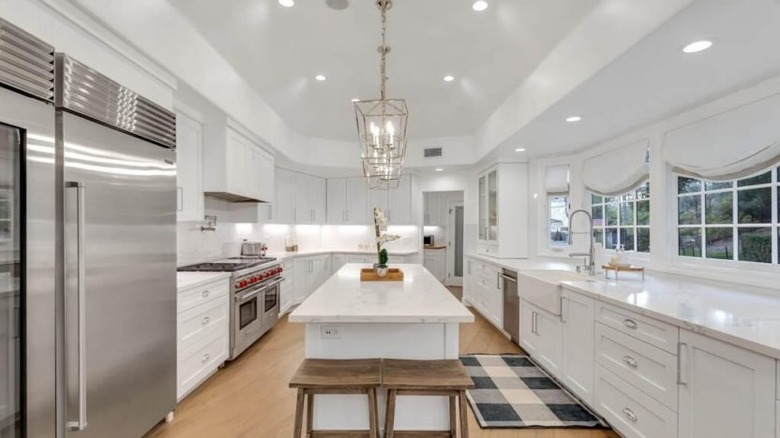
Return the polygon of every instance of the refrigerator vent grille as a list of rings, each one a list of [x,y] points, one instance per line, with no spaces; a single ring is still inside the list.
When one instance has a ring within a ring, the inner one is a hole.
[[[56,106],[85,116],[169,148],[176,148],[176,117],[174,113],[154,103],[68,56],[57,52],[56,57]]]
[[[0,19],[0,83],[6,86],[52,103],[54,99],[54,48],[18,28],[4,20]]]

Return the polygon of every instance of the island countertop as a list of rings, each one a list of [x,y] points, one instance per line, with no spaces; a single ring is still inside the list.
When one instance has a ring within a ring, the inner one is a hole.
[[[404,273],[404,281],[386,281],[364,282],[360,280],[360,269],[368,266],[363,264],[346,264],[313,293],[296,309],[289,316],[289,322],[306,323],[463,323],[475,321],[472,313],[459,301],[431,274],[421,264],[394,264],[390,266],[400,268]]]

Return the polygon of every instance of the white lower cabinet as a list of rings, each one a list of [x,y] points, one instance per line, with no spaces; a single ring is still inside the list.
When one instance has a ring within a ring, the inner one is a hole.
[[[179,290],[177,296],[177,400],[181,400],[218,369],[221,364],[229,357],[229,284],[227,278],[207,284]]]
[[[622,435],[628,438],[664,438],[677,436],[677,414],[668,408],[601,366],[597,364],[596,374],[595,409]],[[700,437],[725,437],[729,435],[701,435]]]
[[[302,302],[331,276],[331,254],[296,258],[294,264],[294,279],[293,304],[299,304]]]
[[[280,286],[280,315],[285,314],[293,305],[294,301],[295,279],[295,266],[294,259],[287,258],[280,263],[283,270],[283,274],[284,280]]]
[[[446,249],[426,249],[424,252],[424,267],[440,281],[444,282],[446,275]]]
[[[332,273],[334,274],[340,269],[347,263],[347,258],[345,254],[333,254],[332,259]]]
[[[526,351],[530,354],[549,372],[559,378],[562,374],[562,324],[559,316],[553,315],[524,300],[520,300],[521,310],[521,328],[520,341],[523,348],[530,347]]]
[[[499,329],[503,329],[503,283],[500,276],[503,268],[481,260],[466,259],[466,264],[465,287],[464,295],[469,303],[484,317]]]
[[[562,368],[560,379],[568,388],[584,401],[592,406],[594,402],[595,357],[594,350],[594,317],[595,299],[567,290],[562,291]]]
[[[773,359],[682,329],[680,335],[681,368],[679,392],[679,438],[720,437],[769,438],[776,436],[776,365]]]

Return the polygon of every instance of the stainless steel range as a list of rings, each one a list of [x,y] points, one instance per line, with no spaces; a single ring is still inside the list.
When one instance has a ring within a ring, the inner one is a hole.
[[[231,302],[230,325],[230,353],[229,360],[233,360],[273,327],[279,318],[280,295],[280,283],[285,280],[282,276],[283,269],[275,258],[242,256],[211,262],[179,267],[178,271],[232,272],[230,298]]]

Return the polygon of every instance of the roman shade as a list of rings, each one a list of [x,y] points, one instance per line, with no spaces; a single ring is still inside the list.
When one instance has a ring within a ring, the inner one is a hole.
[[[559,165],[557,166],[550,166],[546,168],[546,192],[549,194],[563,194],[569,192],[569,165]]]
[[[647,162],[649,142],[646,138],[642,140],[588,159],[583,164],[583,182],[587,190],[603,195],[612,196],[623,194],[635,188],[644,182],[649,177],[649,167]]]
[[[663,157],[679,173],[711,180],[731,180],[751,175],[775,164],[780,160],[780,94],[775,94],[669,131],[664,136]]]

